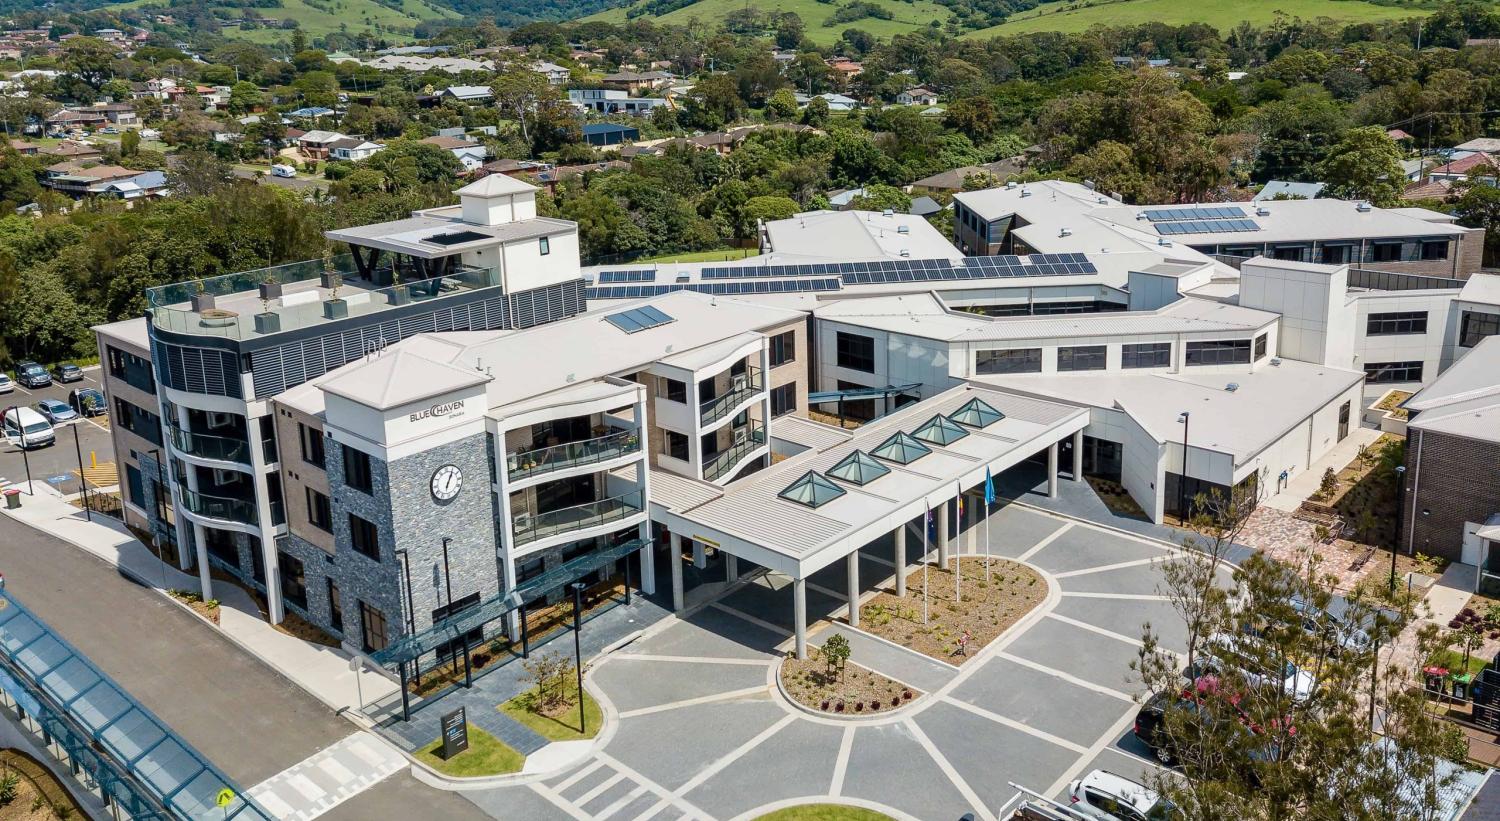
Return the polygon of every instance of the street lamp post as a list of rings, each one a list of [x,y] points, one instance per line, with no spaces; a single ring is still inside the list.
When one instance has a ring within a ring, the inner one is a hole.
[[[81,456],[81,446],[78,431],[78,426],[76,422],[72,426],[75,442],[75,453],[79,467],[80,484],[82,499],[87,521],[91,522],[92,518],[87,485],[87,480]]]
[[[577,675],[580,727],[580,734],[586,734],[586,720],[585,716],[581,661],[581,642],[580,637],[581,623],[582,593],[584,586],[581,582],[574,582],[571,586],[574,602],[575,668]]]
[[[1188,443],[1190,416],[1190,412],[1182,411],[1177,420],[1184,425],[1183,444],[1182,469],[1178,484],[1179,488],[1178,498],[1180,519],[1185,524],[1188,518],[1185,503],[1185,497],[1188,463]]]
[[[1398,504],[1395,539],[1391,547],[1391,562],[1389,580],[1390,593],[1395,594],[1397,579],[1397,551],[1402,531],[1402,524],[1404,509],[1404,498],[1405,488],[1404,483],[1405,465],[1396,466]]]

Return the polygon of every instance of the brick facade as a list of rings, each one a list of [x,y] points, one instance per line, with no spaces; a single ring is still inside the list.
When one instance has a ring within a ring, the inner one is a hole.
[[[1475,440],[1447,434],[1414,430],[1407,448],[1407,491],[1401,546],[1408,552],[1420,552],[1457,561],[1461,560],[1465,522],[1482,523],[1491,515],[1500,511],[1500,483],[1496,476],[1496,466],[1500,464],[1500,443]]]

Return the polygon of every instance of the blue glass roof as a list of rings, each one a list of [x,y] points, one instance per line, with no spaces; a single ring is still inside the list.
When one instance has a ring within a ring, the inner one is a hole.
[[[816,508],[843,495],[847,492],[821,474],[810,470],[778,494],[782,498],[805,505],[811,508]]]

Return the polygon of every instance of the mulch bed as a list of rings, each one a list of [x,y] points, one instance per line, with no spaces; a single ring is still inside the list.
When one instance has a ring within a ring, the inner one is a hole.
[[[920,695],[919,691],[852,662],[847,662],[841,676],[829,671],[818,647],[808,647],[808,660],[798,660],[793,653],[784,660],[779,673],[786,692],[797,702],[812,709],[836,715],[865,715],[891,711]]]
[[[986,583],[985,558],[981,556],[962,557],[962,602],[955,601],[955,581],[952,569],[928,568],[928,622],[923,622],[923,570],[919,567],[907,576],[907,597],[901,598],[884,591],[860,607],[862,630],[950,664],[962,664],[1040,604],[1048,594],[1048,586],[1033,569],[1007,559],[991,558],[990,580]],[[959,652],[960,636],[968,631],[967,656]]]

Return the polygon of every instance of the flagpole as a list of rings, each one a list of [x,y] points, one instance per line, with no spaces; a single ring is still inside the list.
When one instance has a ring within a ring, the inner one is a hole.
[[[984,491],[984,541],[985,563],[985,580],[987,585],[991,582],[990,565],[990,523],[991,507],[993,503],[993,482],[990,470],[986,467]]]
[[[953,534],[956,538],[954,539],[955,545],[954,552],[955,598],[956,602],[961,603],[961,565],[963,538],[962,530],[963,510],[963,492],[960,484],[957,488],[958,492],[956,503],[957,520],[955,526],[957,533]]]
[[[923,621],[924,625],[929,622],[928,599],[928,571],[930,547],[928,534],[931,523],[931,513],[930,504],[928,504],[923,518],[923,554],[922,558],[923,574]]]

